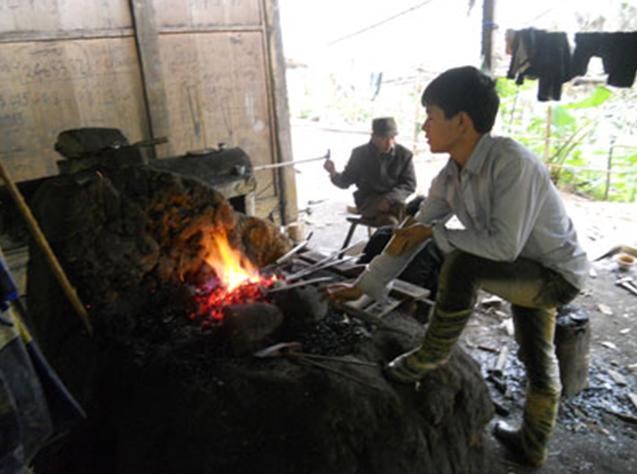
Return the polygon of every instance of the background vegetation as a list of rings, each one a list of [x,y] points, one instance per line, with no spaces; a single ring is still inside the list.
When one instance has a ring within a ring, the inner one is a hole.
[[[634,202],[637,194],[637,111],[634,106],[637,98],[637,92],[633,89],[623,89],[611,88],[600,83],[575,85],[565,84],[562,102],[538,103],[535,97],[537,86],[536,81],[529,81],[518,87],[510,80],[498,79],[498,87],[502,100],[498,127],[500,131],[522,142],[546,162],[555,183],[562,188],[598,200],[605,200]]]

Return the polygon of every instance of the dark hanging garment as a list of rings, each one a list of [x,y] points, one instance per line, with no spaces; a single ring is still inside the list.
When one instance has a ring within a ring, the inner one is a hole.
[[[534,52],[534,46],[533,41],[535,37],[535,30],[532,28],[513,32],[513,39],[511,45],[511,60],[507,74],[507,78],[516,80],[516,84],[521,85],[523,82],[525,74],[531,66],[530,58]]]
[[[532,28],[516,31],[513,43],[512,57],[507,77],[516,80],[516,84],[523,84],[524,77],[535,78],[539,80],[537,97],[539,101],[560,100],[562,88],[562,84],[571,78],[570,49],[566,33],[560,32],[548,32]]]
[[[595,32],[591,33],[576,33],[575,38],[575,48],[572,61],[572,77],[585,75],[591,57],[596,56],[602,59],[604,71],[608,75],[607,84],[618,87],[632,87],[637,70],[637,32],[626,32],[608,33]]]
[[[531,60],[535,53],[535,39],[537,30],[531,28],[522,30],[515,31],[513,35],[512,48],[512,55],[511,60],[507,74],[507,78],[516,80],[516,84],[521,85],[524,81],[524,76],[528,74],[529,69],[532,67]]]

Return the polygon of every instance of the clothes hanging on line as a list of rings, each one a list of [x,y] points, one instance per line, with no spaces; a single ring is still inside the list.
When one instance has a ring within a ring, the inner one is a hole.
[[[597,56],[602,59],[604,71],[608,75],[607,84],[617,87],[632,87],[637,73],[637,32],[627,32],[605,33],[601,32],[579,33],[575,34],[575,46],[572,56],[566,32],[549,32],[533,28],[520,30],[507,30],[507,52],[512,55],[507,77],[515,80],[518,85],[523,83],[525,77],[534,78],[539,80],[537,97],[539,101],[560,100],[561,96],[562,84],[576,77],[586,74],[590,57]]]
[[[516,84],[522,84],[525,77],[535,78],[539,80],[537,97],[539,101],[560,100],[562,88],[562,84],[571,79],[571,63],[570,48],[566,33],[560,32],[549,32],[532,28],[523,29],[513,33],[511,49],[512,55],[507,77],[516,80]]]
[[[576,33],[575,38],[575,47],[572,59],[572,65],[573,77],[586,74],[590,57],[595,56],[602,58],[603,70],[608,75],[607,84],[618,87],[631,87],[634,83],[637,70],[637,32],[617,32],[611,33],[593,32],[591,33]]]

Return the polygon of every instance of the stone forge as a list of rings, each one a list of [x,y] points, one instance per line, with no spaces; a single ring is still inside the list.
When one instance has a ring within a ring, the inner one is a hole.
[[[394,329],[370,327],[329,308],[315,287],[302,287],[269,295],[265,291],[225,306],[213,317],[210,308],[202,310],[200,295],[209,295],[211,282],[222,277],[210,264],[211,241],[224,234],[230,247],[258,269],[271,263],[289,248],[271,223],[234,212],[223,196],[202,182],[141,164],[113,169],[87,170],[50,179],[35,194],[32,207],[53,248],[88,309],[96,333],[90,338],[56,283],[42,255],[32,245],[28,273],[28,300],[32,326],[47,357],[89,415],[37,457],[36,468],[39,473],[292,473],[447,473],[488,472],[481,442],[483,428],[492,416],[492,404],[476,362],[458,349],[447,365],[424,379],[418,388],[396,385],[383,378],[382,364],[415,345],[424,332],[420,323],[400,311],[386,317]],[[284,341],[300,341],[303,352],[377,364],[373,367],[332,360],[318,361],[302,357],[254,358],[253,351]]]

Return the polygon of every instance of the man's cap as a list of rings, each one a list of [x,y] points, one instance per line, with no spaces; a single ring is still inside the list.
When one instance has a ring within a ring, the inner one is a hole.
[[[372,134],[382,137],[395,137],[398,133],[397,126],[395,121],[393,117],[382,117],[373,119],[372,124]]]

